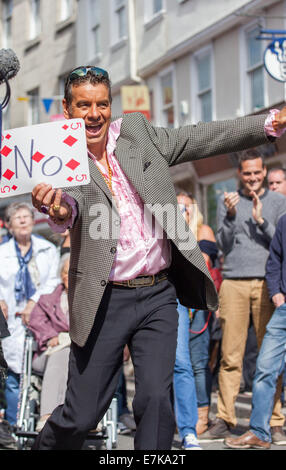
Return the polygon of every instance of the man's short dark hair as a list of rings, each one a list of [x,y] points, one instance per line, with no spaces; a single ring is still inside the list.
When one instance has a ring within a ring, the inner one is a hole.
[[[282,172],[285,180],[286,180],[286,170],[284,168],[280,167],[275,167],[270,169],[269,170],[267,176],[268,177],[271,173],[278,172],[278,171]]]
[[[256,149],[249,149],[240,153],[238,163],[238,167],[241,172],[242,168],[242,163],[245,161],[249,160],[253,160],[259,158],[262,160],[262,164],[264,168],[265,166],[265,161],[264,156],[259,153]]]
[[[71,81],[70,78],[70,73],[68,76],[65,83],[64,92],[64,98],[66,101],[68,108],[72,102],[72,86],[78,86],[84,83],[91,83],[92,85],[103,84],[107,87],[109,95],[109,100],[110,104],[112,103],[111,84],[110,78],[103,75],[96,75],[90,70],[83,76],[79,76]],[[88,68],[92,66],[82,66],[82,68],[86,67]],[[81,66],[75,68],[77,69],[81,67]]]

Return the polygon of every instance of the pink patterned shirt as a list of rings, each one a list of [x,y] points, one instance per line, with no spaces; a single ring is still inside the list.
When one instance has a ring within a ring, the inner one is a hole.
[[[112,170],[112,190],[116,205],[121,219],[120,234],[117,247],[117,250],[109,278],[110,281],[119,281],[133,279],[140,275],[151,275],[169,267],[171,262],[171,254],[170,243],[165,233],[160,230],[160,236],[156,238],[156,226],[153,215],[146,216],[147,209],[138,193],[134,187],[129,181],[119,165],[114,153],[117,138],[119,137],[122,119],[119,119],[111,123],[109,130],[107,148],[107,154],[109,163]],[[71,204],[73,209],[72,220],[61,226],[55,224],[49,220],[49,224],[54,231],[61,232],[72,226],[77,213],[75,201],[65,193],[64,196],[65,200]],[[108,174],[104,166],[96,159],[94,155],[88,152],[89,156],[94,162],[103,174],[108,178]]]

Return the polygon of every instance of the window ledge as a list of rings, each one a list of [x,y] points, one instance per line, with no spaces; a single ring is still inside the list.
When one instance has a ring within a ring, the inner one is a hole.
[[[56,23],[56,29],[55,27],[56,33],[60,33],[61,32],[65,29],[73,25],[74,25],[76,19],[75,15],[73,15],[64,20],[60,21]]]
[[[156,14],[145,22],[144,25],[145,30],[147,30],[154,26],[155,25],[163,20],[165,16],[166,10],[162,10]]]
[[[35,37],[35,38],[27,40],[25,46],[25,52],[27,52],[31,49],[39,45],[41,41],[41,35],[39,35]]]
[[[127,36],[122,38],[117,41],[117,42],[112,45],[111,46],[111,52],[115,52],[121,48],[125,46],[128,40]]]

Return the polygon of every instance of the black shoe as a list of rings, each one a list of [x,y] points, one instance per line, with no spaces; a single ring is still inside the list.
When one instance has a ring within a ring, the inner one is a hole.
[[[16,442],[13,436],[12,435],[12,428],[10,424],[6,420],[2,420],[0,423],[0,447],[9,448],[15,448],[16,446]]]
[[[223,441],[225,438],[230,436],[230,427],[224,420],[220,418],[216,418],[207,431],[202,434],[198,437],[199,442],[201,441],[214,440],[219,441]]]

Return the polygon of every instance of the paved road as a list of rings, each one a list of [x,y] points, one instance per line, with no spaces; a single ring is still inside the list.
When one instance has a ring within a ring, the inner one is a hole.
[[[240,435],[248,430],[249,420],[251,409],[251,393],[242,393],[238,395],[236,406],[236,410],[238,422],[238,426],[234,431],[233,435]],[[130,434],[131,435],[117,435],[117,445],[114,451],[129,451],[134,449],[134,435]],[[227,450],[231,452],[231,450],[224,445],[223,440],[219,441],[201,441],[200,443],[203,450]],[[134,394],[134,378],[132,374],[132,369],[126,371],[128,402],[129,407],[131,410],[131,405]],[[212,403],[210,415],[210,420],[215,418],[217,398],[217,393],[213,392],[212,395]],[[176,434],[174,438],[172,450],[181,450],[181,442],[179,436]],[[282,446],[272,445],[270,450],[286,450],[286,445]],[[286,416],[286,407],[282,410]]]
[[[238,394],[236,405],[236,410],[238,421],[238,425],[234,432],[235,435],[240,435],[248,429],[250,413],[251,413],[251,393]],[[118,441],[117,450],[133,450],[133,435],[123,436],[118,435]],[[132,369],[126,370],[127,387],[128,401],[131,410],[131,404],[134,394],[134,379],[132,373]],[[200,443],[203,450],[226,450],[231,451],[231,449],[226,448],[222,441],[210,441],[212,442],[201,441]],[[213,392],[212,395],[212,403],[210,415],[210,420],[215,418],[217,398],[217,393]],[[181,450],[181,442],[179,436],[175,435],[172,450]],[[272,445],[270,450],[286,450],[286,445],[282,446]],[[286,417],[286,407],[282,411]]]
[[[236,410],[238,421],[238,425],[234,432],[235,435],[240,435],[248,429],[250,413],[251,413],[251,394],[246,393],[244,394],[239,394],[236,404]],[[129,451],[134,449],[134,435],[130,434],[126,435],[121,435],[117,435],[117,440],[112,453],[116,455],[116,451]],[[226,448],[223,443],[223,441],[199,441],[203,450],[226,450],[231,451],[231,449]],[[126,374],[127,382],[128,403],[130,410],[133,397],[134,397],[134,378],[131,371],[131,374],[129,370],[129,374]],[[86,442],[85,449],[88,450],[102,450],[106,449],[105,443],[101,441],[93,441],[95,440]],[[212,405],[210,415],[210,420],[215,418],[217,398],[217,393],[213,392],[212,395]],[[179,436],[175,434],[172,449],[173,450],[181,451],[181,444]],[[282,446],[272,445],[270,450],[286,450],[286,445]],[[286,407],[282,410],[286,416]]]
[[[248,428],[250,412],[251,412],[251,394],[240,394],[238,397],[236,409],[237,409],[238,425],[234,433],[237,435],[239,435],[246,431]],[[118,444],[116,450],[122,451],[127,450],[133,450],[133,439],[132,435],[128,435],[122,436],[118,435]],[[231,451],[231,449],[226,448],[222,442],[215,441],[209,442],[201,441],[201,445],[204,450],[226,450]],[[212,410],[210,414],[210,418],[213,419],[215,416],[216,404],[217,398],[217,394],[213,392],[212,397]],[[172,450],[180,450],[181,443],[178,435],[175,435]],[[286,450],[286,445],[282,446],[272,445],[270,450]],[[286,409],[284,408],[284,414],[286,414]]]

